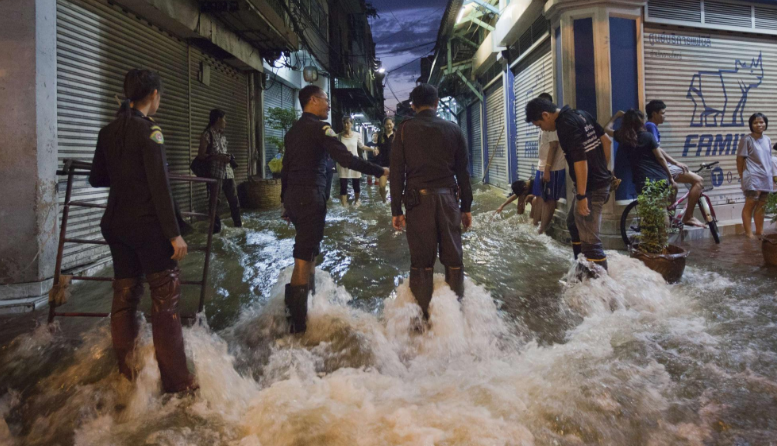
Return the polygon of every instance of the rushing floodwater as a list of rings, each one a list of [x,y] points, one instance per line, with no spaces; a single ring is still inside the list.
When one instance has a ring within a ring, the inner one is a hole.
[[[5,343],[0,356],[0,444],[6,445],[366,445],[777,445],[777,313],[774,272],[747,264],[718,266],[713,255],[695,254],[681,284],[670,286],[638,262],[610,252],[610,276],[583,284],[566,281],[572,250],[534,232],[513,210],[492,220],[490,212],[503,198],[492,192],[477,191],[474,228],[465,235],[466,292],[462,305],[437,276],[429,329],[421,335],[412,329],[419,312],[404,281],[409,265],[405,237],[391,230],[389,207],[376,203],[377,188],[367,188],[362,208],[345,210],[332,202],[306,336],[299,338],[285,335],[282,290],[290,275],[293,229],[278,219],[278,212],[246,214],[244,229],[227,228],[215,241],[212,276],[205,319],[185,330],[187,352],[202,388],[198,396],[181,398],[162,394],[148,324],[141,329],[142,373],[133,385],[117,375],[107,320],[64,319],[53,334],[44,326]],[[106,311],[111,307],[109,285],[89,283],[75,287],[72,300],[63,310]],[[187,277],[195,278],[203,257],[192,253],[183,265]],[[187,289],[185,311],[196,308],[197,290]],[[19,319],[7,318],[5,334],[21,331]],[[189,243],[203,243],[202,234]]]

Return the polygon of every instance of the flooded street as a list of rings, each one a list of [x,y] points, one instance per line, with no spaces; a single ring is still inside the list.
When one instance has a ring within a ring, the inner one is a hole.
[[[273,212],[246,212],[242,230],[228,227],[215,240],[205,317],[184,330],[187,352],[202,389],[194,397],[163,396],[148,323],[143,323],[139,345],[143,370],[135,384],[122,379],[116,370],[108,319],[59,319],[53,333],[44,326],[34,329],[31,315],[0,317],[0,445],[232,445],[236,446],[365,445],[777,445],[777,315],[775,271],[761,267],[758,245],[732,237],[716,247],[709,241],[694,242],[683,282],[671,286],[637,261],[610,251],[610,276],[580,284],[568,279],[572,249],[540,235],[511,209],[492,221],[492,212],[504,198],[495,192],[476,189],[473,229],[465,234],[465,298],[460,305],[440,274],[436,279],[430,326],[423,334],[413,329],[420,313],[404,280],[410,268],[406,237],[390,228],[390,207],[379,203],[378,188],[365,186],[361,208],[345,209],[331,201],[306,334],[300,338],[286,335],[282,290],[291,275],[293,230]],[[108,284],[83,283],[73,288],[73,296],[62,311],[109,311],[111,290]],[[200,271],[203,254],[193,253],[183,262],[184,277],[194,279]],[[182,312],[196,310],[198,288],[186,287]],[[720,257],[742,249],[742,259],[720,263]],[[192,245],[203,244],[203,233],[186,240]],[[142,308],[151,307],[146,294]]]

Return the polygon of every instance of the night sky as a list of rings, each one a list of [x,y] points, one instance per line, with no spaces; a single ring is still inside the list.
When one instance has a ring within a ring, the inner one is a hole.
[[[371,27],[376,47],[377,57],[389,73],[387,79],[388,84],[384,90],[385,104],[390,110],[386,112],[392,116],[397,103],[389,85],[400,101],[406,100],[420,74],[420,57],[432,54],[441,18],[447,4],[448,0],[373,0],[369,2],[378,10],[379,18],[371,20]],[[395,71],[391,71],[406,64],[408,65]]]

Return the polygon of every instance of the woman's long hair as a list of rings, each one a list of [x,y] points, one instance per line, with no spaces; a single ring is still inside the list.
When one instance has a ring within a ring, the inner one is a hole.
[[[141,101],[157,90],[160,95],[162,92],[162,80],[158,74],[148,69],[130,69],[125,76],[123,88],[125,99],[123,100],[119,110],[116,116],[124,116],[127,120],[132,116],[131,107],[131,103],[137,103]]]
[[[215,125],[218,120],[226,116],[226,112],[220,109],[212,109],[209,114],[209,121],[204,131],[207,131],[211,129],[213,125]]]
[[[379,135],[379,143],[382,144],[386,142],[388,137],[385,130],[385,126],[388,121],[390,121],[393,123],[395,123],[394,119],[390,117],[386,117],[383,121],[383,127],[380,132]]]
[[[629,109],[624,115],[620,128],[616,131],[618,139],[621,143],[632,146],[636,146],[638,143],[638,136],[639,132],[644,130],[645,116],[642,111],[634,109]]]

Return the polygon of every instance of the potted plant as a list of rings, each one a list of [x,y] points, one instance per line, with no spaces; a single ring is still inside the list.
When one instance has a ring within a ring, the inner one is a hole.
[[[668,283],[674,283],[680,280],[684,271],[688,254],[686,250],[668,243],[668,225],[667,204],[672,195],[672,190],[665,180],[655,181],[647,180],[642,192],[638,197],[637,214],[639,218],[640,231],[636,243],[629,247],[630,257],[639,259],[649,268],[661,274]]]
[[[298,118],[296,110],[276,107],[268,108],[266,119],[269,126],[273,129],[281,132],[283,136],[267,136],[266,143],[276,147],[278,151],[278,155],[269,162],[268,166],[274,178],[280,178],[280,174],[282,166],[282,157],[285,152],[284,137],[286,133],[297,120]]]
[[[773,233],[774,234],[767,234],[762,236],[762,250],[764,258],[766,264],[772,266],[777,266],[777,234]],[[765,207],[765,213],[773,216],[772,217],[771,222],[777,222],[777,193],[771,193],[768,198]]]
[[[283,136],[268,136],[266,140],[266,144],[274,146],[278,149],[278,155],[268,163],[273,179],[264,179],[260,176],[252,176],[245,184],[245,200],[241,198],[241,203],[245,208],[262,209],[270,209],[280,206],[281,184],[280,177],[282,166],[282,157],[285,150]],[[297,113],[294,109],[274,108],[269,108],[265,118],[271,129],[281,131],[284,136],[297,119]],[[265,166],[260,166],[263,171]]]

